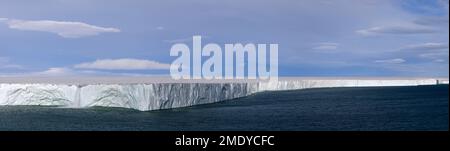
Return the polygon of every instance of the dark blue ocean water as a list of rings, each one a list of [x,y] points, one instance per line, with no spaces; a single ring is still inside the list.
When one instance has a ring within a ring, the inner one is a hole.
[[[102,108],[98,107],[85,109],[75,109],[29,106],[0,106],[0,130],[109,130],[223,130],[327,130],[445,130],[449,129],[449,100],[448,85],[439,85],[437,86],[396,87],[348,88],[327,88],[303,90],[271,92],[265,92],[242,98],[219,103],[174,109],[144,112],[118,108]]]

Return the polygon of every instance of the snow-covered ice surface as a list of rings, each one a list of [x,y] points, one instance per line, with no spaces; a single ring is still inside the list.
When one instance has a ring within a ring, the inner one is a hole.
[[[0,77],[0,105],[32,105],[57,106],[75,108],[83,108],[95,106],[132,108],[143,111],[183,107],[201,104],[212,103],[247,96],[257,92],[266,91],[288,90],[314,88],[339,87],[359,87],[382,86],[401,86],[432,85],[445,83],[448,84],[448,78],[337,78],[280,78],[277,82],[241,80],[227,81],[226,80],[216,81],[193,80],[187,81],[177,81],[162,77],[91,77],[77,78],[73,77],[59,78],[24,78]]]

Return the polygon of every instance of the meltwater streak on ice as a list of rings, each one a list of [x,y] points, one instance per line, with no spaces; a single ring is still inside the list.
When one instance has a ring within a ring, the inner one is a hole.
[[[73,107],[80,107],[81,91],[82,86],[81,85],[77,85],[75,93],[74,100],[72,106]]]
[[[362,79],[355,80],[349,79],[339,80],[321,79],[317,80],[311,79],[302,80],[294,79],[282,80],[275,82],[252,82],[230,83],[154,83],[104,84],[44,84],[6,83],[0,84],[0,105],[33,105],[56,106],[75,108],[83,108],[95,106],[131,108],[143,111],[174,108],[217,102],[247,96],[251,94],[263,91],[288,90],[314,88],[337,87],[357,87],[380,86],[404,86],[427,85],[433,85],[439,83],[448,83],[448,80],[428,79],[409,79],[405,80],[391,79],[380,80]]]

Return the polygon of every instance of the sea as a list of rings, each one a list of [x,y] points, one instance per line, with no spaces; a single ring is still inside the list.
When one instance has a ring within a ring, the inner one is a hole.
[[[449,85],[435,85],[430,86],[373,87],[333,88],[322,88],[284,91],[262,92],[245,97],[216,103],[181,108],[150,111],[140,111],[129,109],[119,108],[97,107],[78,109],[55,107],[33,106],[0,106],[0,131],[449,131]]]

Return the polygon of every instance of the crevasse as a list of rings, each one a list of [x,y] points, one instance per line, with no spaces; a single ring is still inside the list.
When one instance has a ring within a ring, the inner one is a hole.
[[[0,84],[0,105],[29,105],[60,106],[74,108],[83,108],[97,106],[130,108],[143,111],[174,108],[217,102],[247,96],[251,94],[263,91],[291,90],[298,89],[333,87],[351,87],[374,86],[402,86],[431,85],[439,82],[435,79],[423,79],[419,80],[289,80],[273,82],[224,83],[160,83],[138,84],[101,84],[83,85],[49,84],[8,84],[6,83]]]

